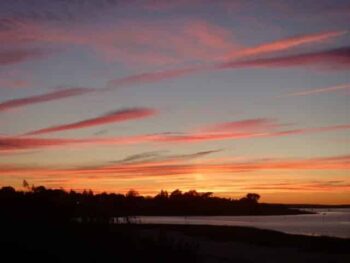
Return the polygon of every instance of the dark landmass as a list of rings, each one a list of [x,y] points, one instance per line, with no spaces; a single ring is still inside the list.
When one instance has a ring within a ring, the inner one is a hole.
[[[297,209],[290,208],[285,205],[265,204],[260,204],[258,201],[260,197],[258,194],[250,193],[238,200],[227,198],[213,197],[211,192],[200,193],[194,190],[182,193],[180,190],[176,190],[169,194],[164,191],[153,197],[146,197],[138,195],[136,191],[131,190],[126,195],[120,194],[106,194],[108,193],[95,194],[90,191],[85,191],[81,193],[73,191],[66,192],[60,189],[47,189],[42,186],[29,188],[28,191],[17,191],[11,187],[4,187],[0,189],[0,209],[5,212],[20,217],[26,217],[30,216],[62,221],[63,220],[69,221],[78,218],[82,221],[91,221],[108,222],[113,218],[139,215],[170,216],[211,215],[284,215],[308,213]]]
[[[210,193],[200,193],[193,191],[182,193],[177,190],[169,195],[163,192],[154,197],[141,197],[131,190],[127,195],[107,194],[94,194],[88,191],[83,193],[70,192],[34,187],[25,192],[17,191],[10,187],[2,187],[0,191],[0,257],[8,262],[158,262],[306,262],[331,263],[349,262],[350,239],[293,235],[286,234],[275,231],[244,227],[191,225],[145,225],[132,223],[132,215],[148,213],[175,215],[214,214],[218,212],[227,215],[241,215],[288,214],[300,212],[281,205],[258,204],[258,195],[250,194],[239,200],[212,197]],[[126,224],[110,224],[111,217],[124,217]]]

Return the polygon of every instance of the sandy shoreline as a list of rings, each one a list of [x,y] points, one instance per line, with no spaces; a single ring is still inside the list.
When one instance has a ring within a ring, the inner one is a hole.
[[[341,263],[350,262],[350,239],[296,235],[286,234],[282,232],[239,226],[178,225],[85,223],[67,222],[32,221],[13,218],[9,220],[2,219],[0,226],[0,254],[11,257],[13,262],[21,262],[33,260],[37,262],[139,262],[239,262],[270,262],[294,262]]]

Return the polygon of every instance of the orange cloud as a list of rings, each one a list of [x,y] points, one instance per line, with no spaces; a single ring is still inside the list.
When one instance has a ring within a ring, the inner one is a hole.
[[[24,134],[27,135],[36,135],[50,133],[60,131],[70,130],[96,126],[112,123],[125,121],[143,118],[151,116],[156,114],[156,110],[147,108],[133,108],[131,109],[125,109],[108,113],[98,117],[77,122],[66,124],[41,129]]]
[[[310,193],[314,192],[333,191],[350,191],[350,183],[345,182],[341,181],[335,184],[333,181],[328,181],[322,182],[299,183],[286,183],[258,184],[254,184],[247,186],[242,186],[241,189],[251,190],[258,191],[272,190],[274,192],[282,192],[286,191],[291,192],[299,192],[304,191]]]
[[[207,162],[195,163],[187,162],[188,159],[168,159],[161,160],[130,163],[123,163],[100,165],[93,167],[64,168],[62,169],[42,167],[36,167],[3,165],[0,169],[2,175],[8,174],[31,173],[35,176],[50,175],[66,175],[73,176],[82,175],[87,176],[91,174],[94,177],[101,178],[105,175],[109,177],[121,178],[137,178],[165,176],[169,176],[201,174],[214,174],[218,175],[247,172],[266,171],[288,171],[303,170],[307,171],[343,170],[350,170],[350,155],[340,156],[303,159],[261,159],[242,162],[233,162],[217,163],[214,159]]]
[[[173,156],[161,159],[154,155],[156,159],[144,159],[145,155],[130,161],[115,162],[85,167],[51,167],[8,165],[4,164],[0,167],[0,177],[4,183],[16,184],[24,178],[36,185],[44,185],[50,187],[62,187],[75,190],[92,189],[96,191],[112,191],[125,192],[132,187],[145,194],[154,194],[161,189],[172,189],[179,188],[184,190],[195,189],[202,191],[213,191],[217,194],[231,197],[235,193],[243,193],[254,191],[261,193],[273,193],[286,192],[290,193],[315,192],[333,192],[342,191],[346,193],[350,190],[350,182],[342,177],[330,180],[326,178],[321,178],[316,181],[310,178],[297,176],[292,178],[283,174],[292,171],[296,174],[301,173],[328,171],[334,171],[345,173],[350,170],[350,155],[314,158],[287,158],[281,159],[277,158],[244,160],[230,160],[223,162],[219,159],[214,158],[193,162],[192,158],[206,156],[210,151],[201,153],[185,154],[185,158]],[[279,197],[277,201],[282,202],[283,198]]]

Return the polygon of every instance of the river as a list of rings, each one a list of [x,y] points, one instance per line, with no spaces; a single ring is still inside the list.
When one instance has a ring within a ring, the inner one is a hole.
[[[312,209],[313,212],[317,212],[317,214],[291,215],[273,216],[185,216],[143,216],[137,217],[137,221],[146,224],[187,224],[210,225],[243,226],[254,227],[264,229],[274,230],[292,234],[297,234],[321,236],[329,236],[345,238],[350,238],[350,209]]]

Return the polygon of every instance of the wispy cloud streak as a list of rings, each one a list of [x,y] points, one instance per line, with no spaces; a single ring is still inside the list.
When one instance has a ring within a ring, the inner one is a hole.
[[[68,145],[77,146],[106,145],[138,144],[145,143],[197,143],[209,141],[230,140],[276,137],[309,134],[346,130],[350,129],[350,124],[346,124],[340,125],[311,128],[305,128],[285,130],[276,129],[268,130],[262,130],[259,127],[257,130],[241,131],[228,131],[225,129],[222,131],[208,132],[204,131],[185,133],[174,133],[148,134],[142,135],[118,137],[96,138],[75,139],[75,138],[70,139],[44,138],[18,137],[4,136],[0,137],[0,152],[4,153],[5,152],[33,149],[59,147]]]
[[[93,91],[93,89],[83,88],[68,88],[39,95],[22,98],[5,101],[0,103],[0,112],[3,111],[9,110],[9,109],[21,107],[30,105],[35,104],[62,99],[70,97],[82,95]]]
[[[139,84],[152,83],[156,83],[160,81],[165,80],[176,78],[204,71],[210,68],[206,66],[201,66],[199,67],[195,67],[179,69],[171,70],[167,70],[155,72],[150,72],[133,75],[127,77],[111,80],[107,84],[107,88],[113,89],[114,88]]]
[[[128,109],[125,109],[112,112],[103,115],[95,118],[85,120],[72,123],[55,126],[37,130],[24,134],[27,135],[35,135],[44,134],[61,131],[78,129],[97,126],[113,123],[121,122],[138,119],[144,118],[155,115],[157,112],[156,110],[148,108],[132,108]]]
[[[147,83],[153,83],[161,81],[204,71],[213,71],[227,69],[254,68],[256,67],[267,68],[277,68],[303,66],[314,66],[318,67],[322,66],[334,69],[345,69],[350,68],[350,47],[344,47],[342,48],[334,49],[317,52],[298,54],[294,55],[246,60],[241,60],[217,64],[213,66],[204,66],[174,70],[170,70],[158,72],[153,72],[138,74],[122,78],[111,80],[107,83],[107,87],[104,89],[100,89],[100,91],[104,91],[125,86]],[[43,102],[74,96],[82,95],[88,92],[97,91],[92,89],[73,88],[26,98],[12,100],[0,103],[0,112],[11,108]]]
[[[237,121],[221,123],[202,128],[204,129],[201,129],[208,132],[215,132],[219,131],[220,132],[227,131],[225,132],[244,131],[255,131],[270,130],[278,127],[280,125],[274,120],[264,118],[260,118],[258,119],[252,119]]]
[[[125,158],[124,159],[112,162],[112,164],[125,164],[154,163],[170,163],[182,161],[186,161],[195,159],[207,156],[222,151],[220,150],[210,150],[206,151],[201,151],[193,153],[187,154],[174,154],[170,155],[168,154],[164,154],[164,151],[151,152],[147,152],[139,154],[132,155]]]
[[[306,53],[291,55],[275,57],[267,58],[261,58],[248,60],[244,60],[234,61],[217,65],[217,69],[232,69],[261,67],[272,68],[294,67],[299,66],[314,66],[318,67],[322,66],[327,68],[338,69],[346,69],[350,67],[350,47],[346,46],[341,48],[327,50],[316,52]]]
[[[59,24],[39,23],[35,21],[27,21],[24,23],[20,20],[7,23],[2,27],[6,28],[2,31],[0,19],[0,39],[6,46],[17,45],[27,46],[35,44],[55,47],[60,44],[62,47],[79,46],[84,46],[96,53],[102,58],[109,61],[119,61],[127,65],[143,64],[150,65],[162,65],[177,64],[185,62],[200,62],[213,60],[223,55],[235,46],[231,31],[203,20],[194,19],[192,20],[181,20],[180,19],[169,23],[168,21],[158,22],[154,22],[139,20],[124,20],[108,24],[102,28],[91,24],[87,25],[81,25],[73,22],[68,28],[65,24]]]
[[[129,76],[108,81],[105,88],[99,89],[100,92],[122,87],[148,83],[156,83],[164,80],[173,79],[206,71],[214,71],[226,69],[233,69],[263,67],[276,68],[298,66],[325,66],[335,68],[348,68],[350,64],[350,51],[349,47],[342,48],[311,53],[307,53],[285,56],[244,60],[235,60],[228,62],[209,65],[205,65],[154,72],[148,72]],[[344,31],[339,31],[287,39],[267,44],[244,50],[241,57],[247,56],[251,54],[261,54],[268,53],[283,49],[284,50],[295,46],[314,41],[326,40],[326,39],[344,34]],[[88,92],[92,91],[92,89],[73,88],[31,97],[16,99],[0,103],[0,112],[7,109],[17,107],[59,99],[66,97],[82,95]],[[21,61],[31,57],[33,55],[42,55],[38,50],[33,53],[23,51],[21,52],[4,54],[2,58],[0,53],[0,64],[4,64]],[[221,45],[221,40],[216,38],[212,35],[205,35],[199,34],[200,30],[195,27],[198,37],[206,39],[205,42],[209,47],[212,42],[216,45]],[[61,36],[59,41],[68,41],[65,36]],[[52,36],[51,32],[50,37],[57,38],[57,35]]]
[[[350,67],[350,47],[342,47],[344,48],[333,49],[316,52],[305,53],[274,57],[253,59],[235,60],[228,62],[189,68],[173,70],[168,70],[156,72],[150,72],[132,75],[127,77],[110,80],[107,84],[107,88],[111,89],[126,86],[147,83],[155,83],[161,81],[208,71],[215,71],[229,69],[260,68],[268,68],[301,67],[309,66],[312,67],[321,67],[333,69],[346,69]]]
[[[350,89],[350,84],[340,84],[342,85],[338,85],[320,88],[314,88],[312,89],[295,92],[288,93],[284,95],[278,96],[277,98],[289,97],[304,96],[312,95],[316,94],[325,93],[330,93],[348,89]]]
[[[232,59],[240,57],[245,57],[270,53],[282,51],[291,49],[300,46],[313,43],[322,42],[328,41],[334,38],[344,35],[348,33],[347,31],[335,31],[331,32],[326,32],[314,34],[304,35],[287,38],[271,42],[266,44],[262,44],[255,47],[247,48],[236,51],[230,52],[227,56],[228,59]]]
[[[343,125],[330,126],[322,127],[310,128],[306,128],[287,130],[260,130],[260,129],[248,131],[236,131],[228,132],[227,130],[212,132],[205,132],[191,133],[178,135],[174,135],[170,134],[156,139],[159,141],[168,142],[202,142],[206,141],[227,140],[249,139],[252,138],[262,138],[275,137],[295,135],[299,135],[326,132],[344,130],[350,129],[350,124],[345,124]]]
[[[0,136],[0,152],[8,152],[12,151],[28,149],[51,148],[73,145],[89,146],[94,145],[114,145],[129,144],[144,143],[149,142],[156,141],[157,135],[142,135],[138,136],[113,137],[105,138],[87,138],[83,139],[71,138],[67,138],[63,139],[59,138],[41,138],[5,136]]]

